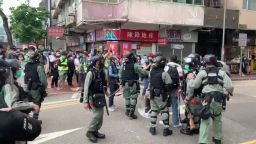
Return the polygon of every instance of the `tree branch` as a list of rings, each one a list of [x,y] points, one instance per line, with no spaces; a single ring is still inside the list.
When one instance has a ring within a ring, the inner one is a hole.
[[[3,21],[3,26],[5,30],[6,33],[9,46],[13,46],[13,42],[12,35],[9,28],[8,19],[7,17],[2,10],[1,8],[0,11],[0,15]]]

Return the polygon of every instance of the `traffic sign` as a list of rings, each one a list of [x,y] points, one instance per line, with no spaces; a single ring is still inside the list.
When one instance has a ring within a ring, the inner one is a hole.
[[[242,47],[246,47],[247,45],[247,34],[245,33],[239,33],[239,46]]]

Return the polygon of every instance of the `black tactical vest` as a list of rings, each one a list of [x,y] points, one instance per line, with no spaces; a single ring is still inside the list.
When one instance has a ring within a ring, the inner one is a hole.
[[[222,86],[223,86],[223,77],[222,77],[218,75],[219,71],[219,68],[215,67],[207,67],[205,70],[207,74],[207,77],[203,78],[203,81],[206,79],[206,82],[203,82],[203,86],[204,85],[209,85],[218,84]]]
[[[2,88],[0,90],[0,108],[7,108],[8,107],[5,101],[4,96],[4,89],[3,91],[4,86],[2,86]]]
[[[150,73],[150,84],[153,89],[158,89],[163,90],[165,89],[165,85],[162,79],[162,74],[164,71],[163,69],[159,68],[153,68]]]
[[[105,74],[103,70],[95,71],[97,70],[91,70],[93,77],[92,84],[91,82],[90,88],[90,92],[92,95],[98,93],[104,93],[105,78]]]
[[[134,63],[126,62],[123,64],[123,69],[121,74],[122,80],[123,81],[138,80],[139,80],[139,76],[135,71],[134,67]]]
[[[25,75],[24,80],[25,84],[29,84],[28,83],[30,79],[33,83],[34,82],[40,83],[40,80],[38,74],[37,69],[39,65],[38,63],[28,63],[25,65],[25,69],[24,71]]]

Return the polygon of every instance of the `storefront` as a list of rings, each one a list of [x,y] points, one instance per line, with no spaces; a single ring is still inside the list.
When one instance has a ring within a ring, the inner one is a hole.
[[[184,30],[164,30],[166,29],[159,31],[159,36],[158,51],[162,53],[165,57],[169,58],[172,55],[176,55],[178,58],[180,60],[186,56],[193,52],[195,52],[195,46],[198,40],[198,36],[197,32],[191,32]]]
[[[239,39],[239,33],[246,33],[247,35],[247,47],[242,48],[242,55],[246,57],[250,62],[252,55],[256,55],[256,33],[253,31],[239,31],[241,32],[233,31],[229,31],[227,34],[227,41],[225,47],[225,58],[227,63],[230,67],[230,71],[233,73],[238,73],[239,71],[239,65],[240,61],[241,49],[238,45]]]
[[[128,52],[132,51],[138,55],[142,56],[145,55],[152,53],[156,53],[156,47],[158,39],[158,31],[139,30],[121,29],[103,29],[101,30],[97,30],[93,33],[87,34],[87,38],[86,43],[87,41],[87,46],[89,50],[94,48],[100,51],[107,50],[113,54],[116,55],[120,56],[120,57],[124,55]],[[95,38],[94,40],[94,35],[95,33]]]

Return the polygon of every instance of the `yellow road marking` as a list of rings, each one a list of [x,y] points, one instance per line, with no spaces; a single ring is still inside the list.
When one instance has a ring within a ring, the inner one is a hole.
[[[79,102],[78,100],[71,100],[69,101],[64,101],[53,103],[47,104],[43,104],[41,110],[46,110],[60,108],[68,106],[76,105],[80,103]]]
[[[256,140],[251,140],[253,141],[249,141],[241,143],[242,144],[256,144]]]

